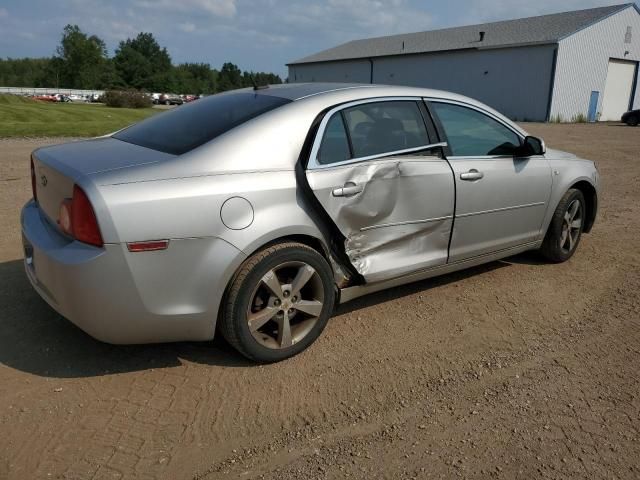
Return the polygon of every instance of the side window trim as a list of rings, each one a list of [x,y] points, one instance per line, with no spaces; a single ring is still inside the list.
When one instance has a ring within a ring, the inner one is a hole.
[[[424,99],[417,103],[424,122],[427,132],[428,137],[430,142],[438,142],[443,141],[437,131],[435,124]]]
[[[366,157],[353,158],[344,161],[327,164],[320,164],[317,159],[319,151],[327,124],[334,114],[340,113],[342,117],[349,142],[352,158],[353,156],[353,150],[351,138],[347,123],[344,117],[344,111],[353,107],[370,103],[376,103],[400,101],[414,101],[421,111],[420,106],[424,100],[422,97],[412,97],[378,97],[354,101],[339,105],[329,110],[324,116],[316,133],[307,165],[307,170],[322,169],[335,167],[357,163],[406,154],[414,153],[430,149],[443,148],[447,148],[443,143],[439,142],[424,146],[391,152],[387,152]],[[426,119],[423,117],[423,121],[429,137],[429,141],[434,141],[431,138]]]
[[[422,99],[426,105],[430,115],[434,122],[439,136],[441,140],[449,144],[445,131],[435,110],[432,106],[433,103],[441,103],[454,105],[474,110],[492,119],[516,135],[522,145],[524,138],[523,134],[489,112],[474,105],[463,102],[453,100],[430,97],[426,97]],[[463,159],[476,158],[489,159],[512,158],[512,155],[495,155],[473,156],[454,156],[449,145],[446,150],[447,159]]]
[[[339,113],[341,117],[348,143],[350,156],[349,160],[353,159],[354,157],[354,150],[353,143],[350,130],[349,131],[347,120],[345,114],[345,109],[341,109]]]
[[[424,98],[423,101],[429,116],[429,117],[433,123],[436,132],[438,136],[438,140],[447,144],[446,148],[444,148],[444,153],[446,158],[448,159],[452,157],[452,151],[449,145],[449,141],[445,131],[439,119],[431,105],[431,100]]]

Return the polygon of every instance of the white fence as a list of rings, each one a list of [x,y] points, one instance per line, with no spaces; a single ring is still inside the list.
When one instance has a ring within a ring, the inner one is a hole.
[[[84,96],[96,94],[100,95],[104,94],[104,90],[84,90],[76,89],[54,88],[43,88],[21,87],[0,87],[0,93],[20,95],[50,95],[57,94],[72,95],[72,94]]]

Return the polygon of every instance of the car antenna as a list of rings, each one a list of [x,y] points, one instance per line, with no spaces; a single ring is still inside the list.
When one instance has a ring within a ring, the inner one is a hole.
[[[259,86],[256,81],[253,75],[254,74],[249,74],[249,77],[253,85],[253,89],[254,91],[268,89],[269,87],[269,85]]]

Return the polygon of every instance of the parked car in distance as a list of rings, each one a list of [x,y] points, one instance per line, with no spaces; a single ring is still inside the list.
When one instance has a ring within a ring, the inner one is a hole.
[[[69,101],[74,102],[87,102],[87,98],[84,96],[76,94],[70,94],[68,97]]]
[[[640,110],[632,110],[623,114],[621,121],[626,124],[630,126],[638,126],[640,123]]]
[[[58,100],[56,96],[54,95],[43,94],[41,95],[35,95],[31,97],[35,100],[37,100],[47,102],[57,102]]]
[[[337,304],[371,293],[485,263],[535,249],[551,262],[565,262],[575,253],[583,234],[592,230],[598,206],[599,175],[594,163],[564,152],[547,149],[543,141],[484,104],[464,96],[433,90],[407,87],[313,83],[276,86],[261,90],[245,89],[212,96],[150,118],[107,137],[37,149],[31,156],[32,198],[21,212],[25,270],[33,287],[57,311],[97,339],[116,344],[211,340],[217,330],[241,353],[258,362],[276,362],[300,353],[317,340]]]
[[[182,105],[184,102],[182,98],[178,95],[174,94],[164,94],[160,95],[159,100],[158,100],[160,104],[169,105]]]

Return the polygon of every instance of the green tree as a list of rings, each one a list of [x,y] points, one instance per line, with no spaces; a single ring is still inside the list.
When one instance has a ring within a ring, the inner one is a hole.
[[[206,94],[215,93],[216,89],[216,84],[217,72],[211,69],[210,65],[205,63],[185,63],[174,67],[174,83],[177,93]]]
[[[139,33],[136,38],[120,42],[119,46],[115,53],[114,59],[115,71],[125,86],[159,92],[171,91],[173,86],[171,59],[165,47],[161,48],[151,33]]]
[[[0,85],[22,87],[55,87],[89,89],[135,89],[161,93],[168,92],[176,93],[207,94],[253,86],[253,80],[259,85],[282,83],[281,77],[272,73],[262,72],[242,72],[237,65],[227,61],[219,72],[206,63],[184,63],[173,67],[166,48],[161,47],[151,33],[140,33],[135,38],[120,42],[113,59],[108,57],[105,44],[100,38],[83,33],[77,25],[68,25],[63,29],[62,39],[56,55],[51,58],[0,59]]]
[[[281,84],[282,80],[278,75],[270,73],[260,72],[246,72],[246,70],[243,74],[243,87],[249,87],[254,86],[254,83],[259,86]]]
[[[88,89],[98,88],[101,84],[101,79],[107,60],[107,51],[105,43],[95,35],[89,36],[80,30],[77,25],[67,25],[64,29],[60,45],[57,48],[57,54],[54,69],[56,73],[56,86],[71,88]]]
[[[9,58],[5,59],[0,59],[0,86],[27,87],[38,87],[50,85],[51,80],[56,77],[51,75],[51,65],[52,59],[48,58],[30,58],[12,59]]]
[[[222,68],[218,75],[218,80],[217,91],[222,92],[244,87],[242,71],[235,64],[228,62],[222,65]]]

